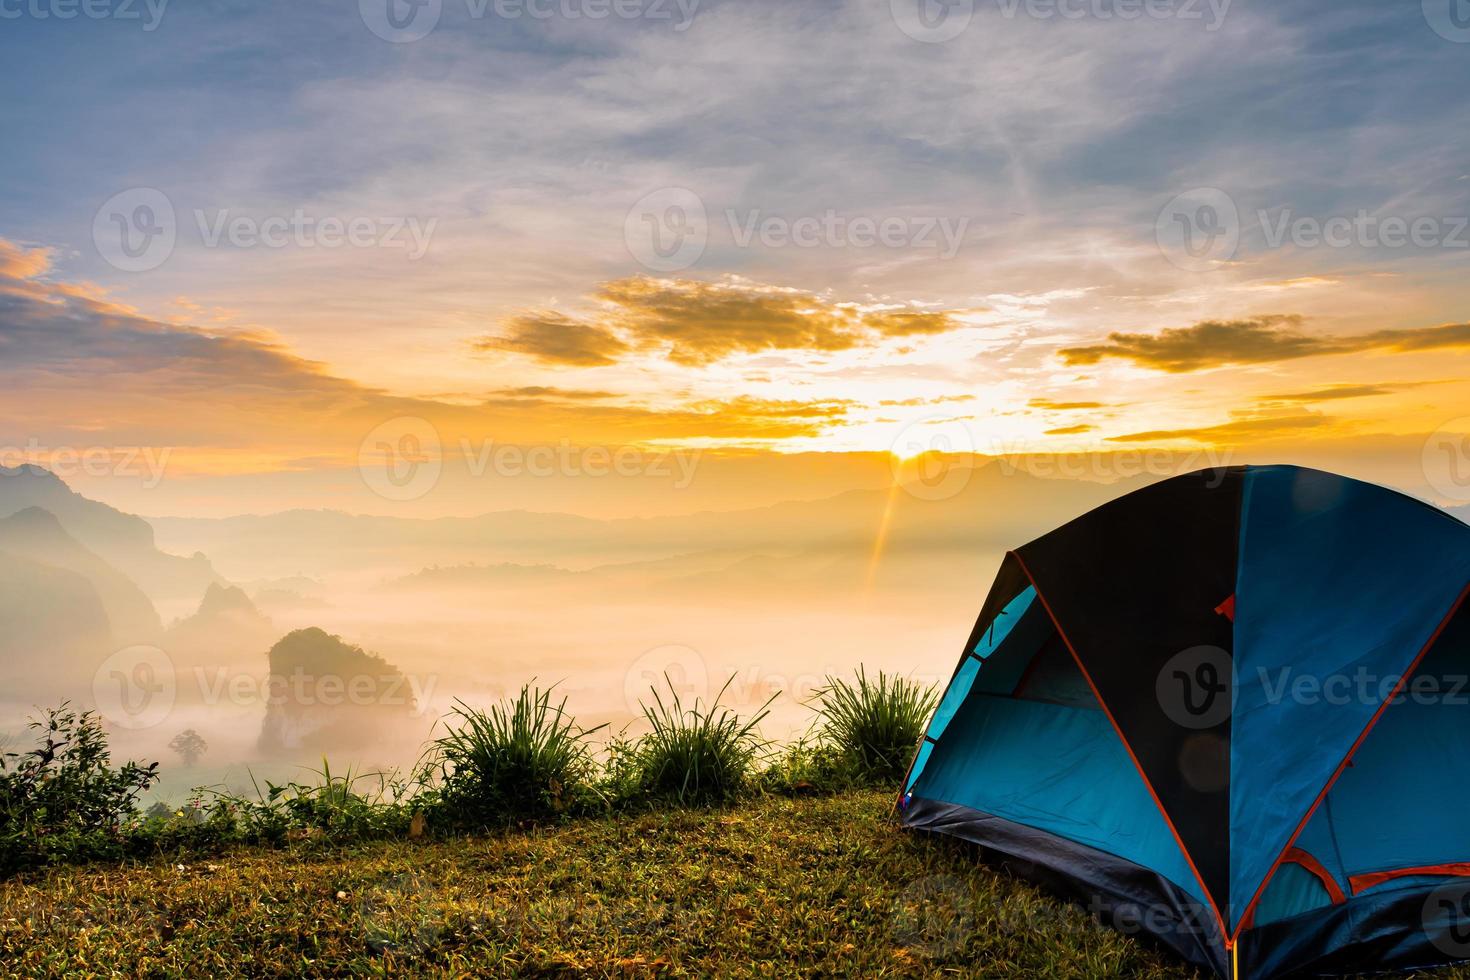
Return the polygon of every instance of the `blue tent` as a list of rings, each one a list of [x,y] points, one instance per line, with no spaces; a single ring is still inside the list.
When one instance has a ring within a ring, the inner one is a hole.
[[[1470,764],[1459,755],[1470,747],[1470,526],[1431,505],[1380,487],[1307,468],[1271,466],[1212,469],[1173,478],[1125,495],[1008,554],[907,776],[901,806],[905,826],[971,839],[1014,870],[1066,890],[1115,927],[1150,934],[1219,977],[1252,977],[1406,969],[1470,958]]]

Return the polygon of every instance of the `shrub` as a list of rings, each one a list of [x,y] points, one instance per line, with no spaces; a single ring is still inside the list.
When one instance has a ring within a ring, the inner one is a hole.
[[[819,713],[818,739],[839,753],[848,763],[858,780],[875,784],[894,783],[901,780],[938,700],[937,689],[894,675],[887,675],[880,671],[876,683],[870,682],[860,667],[855,683],[828,676],[824,687],[814,692],[813,699]]]
[[[768,745],[757,733],[757,726],[769,713],[769,707],[777,695],[773,695],[748,721],[720,703],[734,678],[729,678],[706,710],[697,702],[686,709],[666,674],[670,698],[666,703],[656,687],[651,690],[654,704],[642,703],[643,712],[652,730],[614,754],[613,770],[623,772],[623,794],[675,800],[682,804],[705,804],[729,801],[746,789],[755,766]]]
[[[583,731],[565,711],[565,699],[553,706],[550,690],[543,690],[524,685],[516,699],[482,711],[458,702],[453,714],[459,724],[432,742],[423,780],[438,776],[436,807],[440,816],[455,827],[477,827],[518,819],[536,819],[580,809],[596,798],[593,784],[596,768],[587,737],[606,726]]]
[[[44,719],[31,722],[28,728],[38,733],[38,747],[23,753],[10,752],[0,755],[0,875],[57,862],[120,857],[126,848],[126,826],[137,819],[136,801],[157,779],[157,764],[128,763],[113,770],[105,732],[93,712],[78,713],[65,704],[46,712]]]

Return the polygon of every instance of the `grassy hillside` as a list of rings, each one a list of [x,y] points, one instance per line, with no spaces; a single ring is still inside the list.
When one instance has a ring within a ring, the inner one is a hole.
[[[431,843],[404,841],[328,850],[303,842],[281,851],[240,849],[206,862],[162,860],[134,867],[63,868],[0,884],[0,959],[6,974],[165,976],[560,976],[803,976],[1174,977],[1182,971],[1168,955],[1092,924],[1083,910],[1055,903],[1028,885],[978,866],[964,844],[899,831],[889,820],[890,793],[864,792],[824,798],[764,798],[734,809],[682,810],[580,821],[566,826]]]

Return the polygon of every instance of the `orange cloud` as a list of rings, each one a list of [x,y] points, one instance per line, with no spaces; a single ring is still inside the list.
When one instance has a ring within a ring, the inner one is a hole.
[[[870,308],[850,303],[836,303],[807,292],[731,279],[713,282],[635,277],[605,283],[593,294],[599,310],[584,319],[555,312],[524,313],[510,319],[502,336],[477,338],[474,345],[481,350],[503,349],[527,354],[545,362],[579,366],[609,365],[633,350],[658,353],[680,366],[702,366],[734,355],[775,350],[834,352],[875,344],[887,338],[940,334],[964,326],[951,313],[888,307]]]
[[[1415,329],[1381,330],[1359,335],[1339,336],[1308,335],[1299,329],[1303,318],[1297,315],[1268,315],[1234,321],[1204,321],[1189,327],[1166,329],[1157,334],[1112,332],[1105,343],[1060,349],[1059,354],[1068,365],[1093,365],[1106,358],[1124,359],[1157,370],[1179,373],[1235,364],[1275,362],[1321,355],[1351,353],[1378,349],[1399,352],[1470,347],[1470,322]]]
[[[10,241],[0,238],[0,278],[20,280],[32,279],[42,275],[50,269],[52,252],[46,248],[26,248]]]

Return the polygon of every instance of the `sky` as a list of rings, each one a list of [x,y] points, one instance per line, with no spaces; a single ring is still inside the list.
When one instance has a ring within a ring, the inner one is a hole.
[[[11,95],[0,106],[0,464],[34,458],[142,513],[217,515],[306,505],[435,514],[535,505],[547,489],[470,490],[469,475],[525,469],[495,448],[539,449],[561,476],[627,461],[631,492],[593,481],[554,504],[589,513],[735,505],[881,481],[872,458],[938,451],[1110,457],[1149,450],[1232,459],[1323,459],[1447,504],[1470,501],[1470,104],[1470,12],[1463,1],[1271,3],[1221,0],[880,0],[846,3],[674,0],[382,0],[316,2],[0,0],[0,69]],[[700,496],[642,495],[653,462],[699,452],[722,489]],[[422,494],[414,475],[442,456],[456,493]]]

